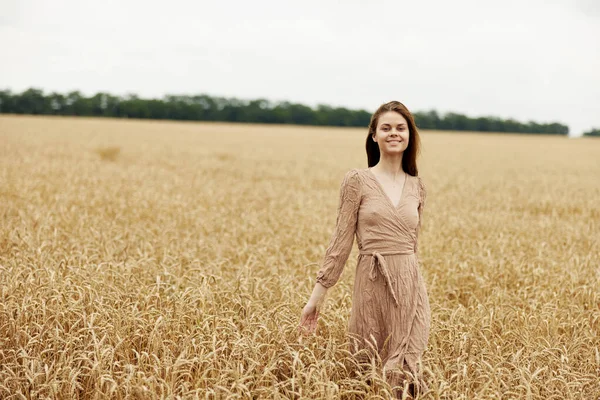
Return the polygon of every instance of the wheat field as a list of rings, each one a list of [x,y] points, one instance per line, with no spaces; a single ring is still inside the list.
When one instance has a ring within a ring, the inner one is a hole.
[[[296,328],[335,223],[339,186],[347,169],[366,168],[365,129],[36,117],[0,116],[0,398],[11,399],[130,399],[161,398],[318,399],[389,398],[391,389],[380,376],[376,364],[358,366],[347,349],[346,335],[357,252],[356,244],[340,281],[330,290],[315,336],[300,337]],[[419,249],[432,309],[432,331],[422,365],[430,390],[421,399],[598,399],[600,389],[600,140],[422,131],[423,152],[418,166],[429,191]]]

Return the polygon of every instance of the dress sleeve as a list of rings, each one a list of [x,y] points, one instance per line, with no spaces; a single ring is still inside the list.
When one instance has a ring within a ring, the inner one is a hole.
[[[341,185],[338,211],[335,229],[328,246],[320,269],[317,274],[316,281],[328,288],[336,284],[341,275],[352,248],[354,241],[358,216],[358,211],[361,199],[361,190],[359,172],[355,169],[347,172]]]
[[[426,188],[421,178],[417,177],[418,178],[419,194],[418,217],[418,223],[416,231],[415,252],[418,257],[418,249],[419,233],[421,229],[423,212],[426,200],[427,195]]]

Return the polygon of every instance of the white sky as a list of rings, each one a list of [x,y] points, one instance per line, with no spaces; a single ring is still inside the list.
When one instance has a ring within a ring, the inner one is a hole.
[[[452,111],[474,116],[490,115],[527,121],[567,123],[575,136],[593,127],[600,127],[600,0],[454,0],[404,1],[314,0],[190,1],[117,0],[0,0],[0,87],[18,91],[33,87],[62,92],[80,90],[87,95],[102,91],[118,94],[135,93],[143,97],[161,97],[165,94],[207,94],[250,99],[288,100],[313,106],[320,103],[374,111],[381,103],[394,99],[404,102],[413,112],[435,109],[442,113]]]

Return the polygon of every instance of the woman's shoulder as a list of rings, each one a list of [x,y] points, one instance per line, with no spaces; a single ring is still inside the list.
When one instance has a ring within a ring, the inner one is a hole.
[[[361,179],[364,173],[365,174],[368,170],[369,169],[357,168],[352,168],[345,173],[345,180],[352,180],[357,181]]]
[[[418,175],[413,177],[416,181],[419,187],[425,187],[425,184],[423,178],[420,176]]]
[[[341,185],[347,189],[350,189],[360,194],[363,180],[362,176],[365,170],[358,168],[349,169],[345,174]]]
[[[416,175],[414,178],[416,181],[416,185],[418,189],[419,196],[423,201],[426,197],[427,193],[427,189],[424,181],[421,176]]]

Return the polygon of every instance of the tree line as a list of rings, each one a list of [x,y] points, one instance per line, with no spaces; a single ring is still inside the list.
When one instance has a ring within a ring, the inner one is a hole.
[[[583,136],[591,136],[600,137],[600,128],[594,128],[589,131],[583,133]]]
[[[355,127],[367,127],[372,114],[364,110],[353,110],[342,107],[333,107],[326,105],[319,105],[313,108],[302,104],[287,102],[272,102],[266,99],[244,100],[206,95],[167,95],[160,99],[144,99],[133,94],[125,96],[117,96],[102,92],[88,97],[77,91],[64,94],[53,92],[46,95],[41,89],[31,88],[19,93],[13,93],[9,90],[0,90],[0,113],[46,115],[83,116],[199,121],[215,121]],[[503,119],[495,117],[470,117],[456,113],[439,114],[435,110],[413,113],[417,124],[421,129],[544,134],[569,135],[569,126],[555,122],[551,123],[521,122],[511,119]]]

